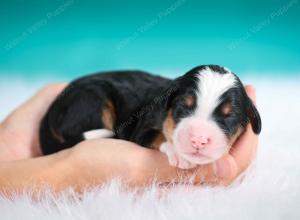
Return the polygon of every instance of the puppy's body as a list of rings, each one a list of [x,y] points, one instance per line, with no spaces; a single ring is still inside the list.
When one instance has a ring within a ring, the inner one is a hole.
[[[199,164],[209,163],[219,158],[227,152],[238,137],[244,130],[245,126],[250,122],[255,133],[260,133],[261,125],[260,117],[255,107],[247,95],[239,78],[228,69],[215,65],[197,66],[183,75],[173,80],[138,71],[130,71],[101,73],[81,78],[71,83],[55,101],[50,108],[42,122],[40,132],[41,148],[46,155],[73,146],[84,139],[85,132],[97,129],[106,129],[100,131],[101,135],[110,131],[114,138],[129,140],[145,147],[158,148],[167,154],[170,164],[182,168],[189,168]],[[87,137],[98,136],[94,131],[85,135]]]
[[[114,131],[114,138],[129,140],[146,147],[149,147],[153,138],[157,135],[157,132],[149,133],[144,138],[135,130],[139,121],[143,119],[150,110],[152,104],[156,97],[163,95],[164,90],[170,86],[171,80],[140,71],[119,71],[117,72],[110,72],[95,74],[81,78],[71,83],[58,97],[52,105],[43,120],[41,125],[40,134],[41,145],[44,154],[49,154],[73,146],[84,139],[84,132],[97,129],[106,129]]]

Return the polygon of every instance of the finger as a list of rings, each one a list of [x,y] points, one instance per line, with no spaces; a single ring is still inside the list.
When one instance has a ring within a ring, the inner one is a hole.
[[[251,85],[246,85],[245,88],[246,92],[248,96],[252,101],[255,105],[256,103],[256,92],[255,88]]]
[[[47,110],[50,104],[54,99],[57,95],[57,94],[63,90],[66,85],[67,84],[53,84],[55,85],[50,85],[43,88],[27,101],[24,103],[11,113],[8,116],[4,121],[3,124],[7,125],[10,124],[16,124],[14,123],[10,123],[10,121],[24,121],[24,120],[32,122],[29,124],[27,123],[29,127],[32,123],[36,123],[39,122]]]
[[[238,174],[239,174],[245,170],[249,165],[252,161],[255,154],[258,142],[258,136],[254,133],[250,124],[249,125],[248,124],[244,133],[236,142],[232,148],[230,152],[230,154],[234,159],[236,162],[238,170]]]
[[[45,103],[45,102],[47,103],[51,101],[65,88],[67,84],[63,83],[57,83],[55,84],[51,84],[44,87],[39,90],[28,102],[35,104],[40,104],[42,99],[43,100],[45,100],[41,102]]]
[[[228,154],[224,156],[223,157],[212,164],[214,172],[217,178],[222,179],[233,179],[237,175],[238,171],[237,165],[235,159],[229,154]]]
[[[24,118],[23,116],[32,118],[36,121],[40,121],[41,117],[42,118],[49,107],[49,106],[61,91],[65,88],[66,84],[62,83],[58,84],[49,85],[43,88],[32,97],[32,98],[27,101],[22,105],[15,111],[20,117]]]

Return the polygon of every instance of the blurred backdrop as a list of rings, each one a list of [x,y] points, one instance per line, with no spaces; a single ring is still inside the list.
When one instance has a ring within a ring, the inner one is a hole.
[[[0,79],[14,76],[29,79],[52,78],[56,79],[63,78],[68,80],[83,74],[112,69],[142,69],[172,76],[179,75],[198,64],[218,64],[226,66],[240,75],[273,76],[279,77],[298,76],[300,72],[300,4],[298,0],[248,0],[240,1],[230,0],[224,1],[212,0],[208,1],[190,0],[128,0],[124,1],[108,0],[0,0]]]

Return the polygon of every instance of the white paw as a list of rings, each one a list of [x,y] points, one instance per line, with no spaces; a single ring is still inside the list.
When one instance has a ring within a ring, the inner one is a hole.
[[[169,162],[170,165],[176,167],[183,169],[188,169],[192,168],[196,166],[196,164],[194,164],[188,161],[177,154],[174,149],[172,145],[165,142],[160,147],[160,151],[166,154],[168,158]]]
[[[84,132],[83,135],[84,139],[87,140],[103,138],[109,138],[114,136],[114,134],[111,130],[105,129],[94,129],[96,130],[92,130]]]

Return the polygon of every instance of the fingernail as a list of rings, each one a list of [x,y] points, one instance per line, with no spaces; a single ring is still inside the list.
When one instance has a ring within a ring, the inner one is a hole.
[[[221,159],[217,161],[213,164],[213,169],[216,176],[222,178],[226,178],[230,177],[231,173],[231,169],[230,164],[227,160],[223,159]]]

